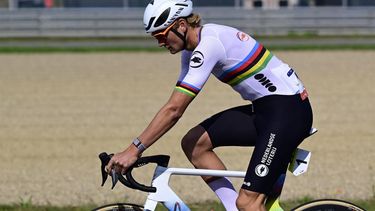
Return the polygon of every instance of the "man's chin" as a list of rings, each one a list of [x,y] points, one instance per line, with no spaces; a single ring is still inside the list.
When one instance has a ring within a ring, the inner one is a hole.
[[[177,52],[178,51],[174,51],[170,50],[171,55],[172,54],[176,54]]]
[[[171,54],[175,54],[181,51],[182,50],[178,50],[170,48],[171,49],[167,49],[169,50]]]

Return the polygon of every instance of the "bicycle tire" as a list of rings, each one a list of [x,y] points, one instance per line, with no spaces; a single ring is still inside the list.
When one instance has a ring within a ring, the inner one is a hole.
[[[317,200],[305,203],[305,204],[300,205],[297,207],[292,209],[292,211],[365,211],[364,209],[356,205],[349,202],[344,201],[335,199],[320,199],[322,200]]]
[[[142,206],[134,204],[126,203],[117,203],[113,204],[109,204],[96,208],[95,208],[91,211],[142,211],[144,210]]]

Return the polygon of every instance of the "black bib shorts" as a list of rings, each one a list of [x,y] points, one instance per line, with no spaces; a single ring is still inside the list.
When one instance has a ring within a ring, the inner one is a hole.
[[[216,114],[202,122],[200,124],[208,133],[214,147],[229,146],[254,146],[254,150],[250,160],[242,188],[255,192],[267,194],[271,191],[273,186],[281,174],[285,173],[293,152],[297,147],[309,134],[313,120],[311,107],[308,98],[303,99],[299,93],[295,95],[276,95],[266,96],[253,101],[253,104],[231,108]]]

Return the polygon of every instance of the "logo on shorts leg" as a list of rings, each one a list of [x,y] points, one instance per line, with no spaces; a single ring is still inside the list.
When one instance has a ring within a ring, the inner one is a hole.
[[[243,185],[244,185],[248,187],[252,186],[251,185],[251,183],[249,182],[245,182],[244,180]]]
[[[260,164],[256,166],[255,171],[256,175],[260,177],[263,177],[267,175],[269,171],[269,168],[264,164]]]

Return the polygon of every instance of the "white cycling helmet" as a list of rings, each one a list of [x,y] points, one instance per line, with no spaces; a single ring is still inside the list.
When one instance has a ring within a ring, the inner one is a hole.
[[[147,33],[150,33],[167,28],[171,24],[178,18],[185,17],[189,16],[192,12],[192,0],[151,0],[151,1],[146,8],[144,14],[143,20],[145,29]]]

